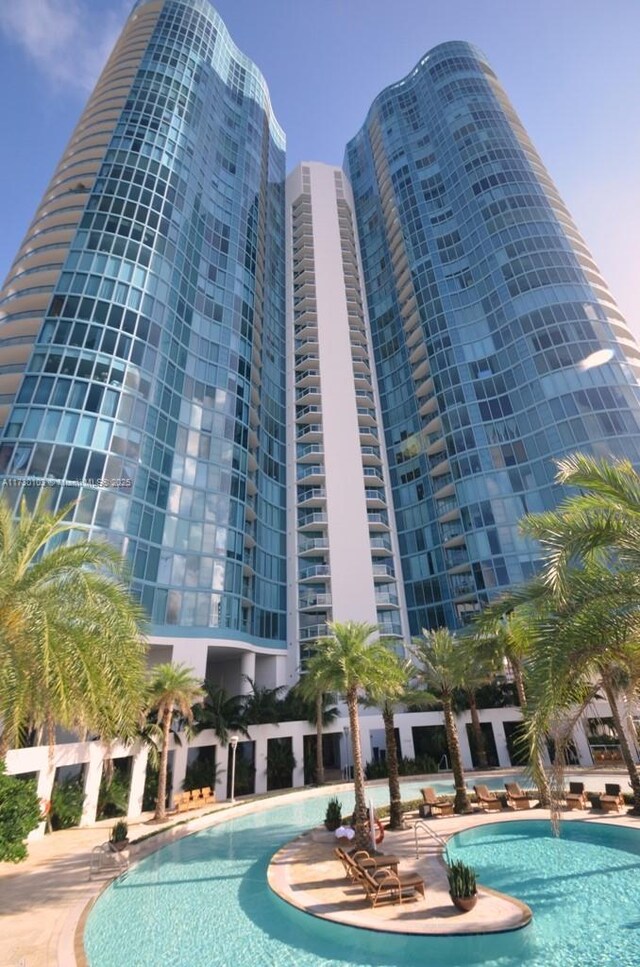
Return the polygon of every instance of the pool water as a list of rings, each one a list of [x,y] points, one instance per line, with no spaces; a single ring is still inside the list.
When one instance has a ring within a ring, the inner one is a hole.
[[[289,906],[268,890],[266,873],[270,857],[286,842],[322,820],[328,796],[321,794],[310,799],[222,823],[170,845],[144,860],[104,892],[89,915],[85,932],[85,946],[91,967],[253,967],[407,967],[427,964],[431,967],[464,967],[474,964],[490,967],[637,967],[640,963],[640,914],[639,910],[640,834],[597,824],[563,824],[561,839],[553,839],[548,823],[533,820],[490,825],[460,834],[451,840],[450,854],[477,866],[480,881],[521,899],[534,909],[534,924],[511,934],[442,938],[407,937],[368,932],[318,920]],[[384,803],[389,795],[384,785],[367,789],[374,803]],[[403,799],[415,797],[422,783],[403,783]],[[339,794],[347,811],[351,806],[351,792]],[[441,784],[441,790],[451,791],[451,784]]]

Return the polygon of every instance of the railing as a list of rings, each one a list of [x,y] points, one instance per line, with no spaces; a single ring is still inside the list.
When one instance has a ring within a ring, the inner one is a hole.
[[[420,843],[419,838],[419,830],[424,831],[441,849],[448,862],[447,841],[433,830],[431,826],[423,820],[417,820],[414,824],[414,838],[416,859],[419,859],[420,853],[419,847]]]

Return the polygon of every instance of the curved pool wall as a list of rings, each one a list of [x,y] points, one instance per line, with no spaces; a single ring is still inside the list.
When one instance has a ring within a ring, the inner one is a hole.
[[[279,847],[321,820],[329,795],[320,796],[227,821],[159,850],[105,890],[90,914],[85,931],[85,946],[90,967],[156,967],[159,961],[168,967],[198,964],[208,967],[319,967],[324,964],[345,967],[404,967],[428,963],[430,967],[465,967],[471,963],[491,967],[561,967],[637,967],[640,960],[633,917],[618,927],[621,939],[609,937],[613,917],[607,914],[592,951],[585,955],[582,906],[575,901],[577,878],[584,866],[596,887],[588,890],[589,902],[605,905],[618,895],[621,875],[631,896],[638,896],[630,882],[640,869],[640,846],[631,832],[609,847],[610,826],[579,824],[599,845],[586,844],[589,856],[565,879],[563,871],[576,862],[574,845],[584,841],[564,823],[560,840],[551,838],[549,823],[532,820],[495,824],[457,835],[451,841],[454,854],[478,865],[480,882],[526,901],[534,910],[534,925],[512,934],[449,937],[422,937],[378,934],[317,920],[289,906],[270,891],[265,878],[270,858]],[[387,801],[385,785],[367,790],[375,803]],[[422,783],[404,783],[403,798],[415,796]],[[607,848],[604,864],[605,873],[594,875],[592,866]],[[547,837],[554,861],[551,865],[540,848]],[[339,792],[345,810],[350,808],[352,792]],[[601,881],[609,866],[615,872],[612,884]],[[580,923],[567,925],[567,911],[576,916]],[[615,960],[602,959],[615,948]],[[441,790],[451,791],[451,783],[441,784]]]

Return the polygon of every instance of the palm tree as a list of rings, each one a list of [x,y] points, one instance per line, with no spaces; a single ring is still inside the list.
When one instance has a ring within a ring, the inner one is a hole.
[[[370,643],[370,639],[378,632],[377,626],[363,622],[349,621],[329,624],[331,635],[318,640],[315,653],[307,662],[307,674],[311,676],[318,690],[343,694],[348,708],[351,735],[355,801],[355,844],[357,848],[366,848],[369,842],[367,810],[365,798],[365,783],[360,742],[360,730],[358,712],[358,694],[367,689],[380,689],[390,672],[392,655],[388,648],[378,641]]]
[[[488,764],[487,747],[479,716],[476,693],[480,687],[490,682],[493,676],[493,662],[476,648],[472,646],[464,636],[459,637],[459,657],[461,664],[462,681],[461,688],[467,700],[470,712],[472,734],[479,768],[487,768]]]
[[[157,797],[155,815],[156,822],[166,819],[166,792],[170,731],[174,716],[178,714],[189,723],[193,721],[192,705],[202,698],[205,693],[199,681],[194,677],[191,669],[184,664],[165,663],[155,666],[152,670],[149,684],[148,701],[149,710],[156,713],[158,722],[162,733],[162,743],[159,768]]]
[[[144,703],[146,646],[141,636],[143,611],[132,598],[124,582],[123,559],[110,544],[83,539],[79,526],[67,520],[72,504],[55,513],[49,512],[42,497],[31,512],[23,499],[17,519],[5,501],[0,499],[0,754],[30,731],[45,732],[50,745],[54,745],[56,725],[85,736],[89,731],[105,739],[134,737]]]
[[[418,665],[417,674],[418,682],[429,691],[430,695],[424,697],[442,704],[447,742],[451,758],[455,789],[454,810],[459,813],[469,812],[471,808],[466,788],[458,732],[453,707],[455,692],[463,683],[463,664],[460,659],[460,646],[454,634],[445,627],[429,631],[423,630],[422,637],[414,639],[413,655]]]
[[[410,676],[413,671],[413,664],[409,661],[401,659],[392,649],[392,643],[387,643],[391,657],[388,673],[381,685],[370,685],[366,690],[365,705],[379,707],[382,715],[385,732],[386,757],[390,802],[390,810],[389,829],[396,830],[404,828],[398,757],[394,718],[396,706],[404,701],[407,696]]]
[[[543,583],[534,580],[524,587],[502,597],[485,609],[468,630],[469,650],[478,654],[480,662],[485,661],[498,673],[506,661],[512,673],[523,718],[527,718],[528,704],[527,700],[526,677],[528,662],[540,633],[539,617],[548,593]],[[541,749],[547,737],[539,734],[536,741],[529,747],[529,761],[542,806],[550,803],[550,792]]]
[[[564,594],[564,576],[572,564],[581,564],[588,560],[595,559],[607,564],[615,570],[640,571],[640,477],[628,460],[611,461],[577,453],[557,462],[556,483],[577,488],[582,492],[569,495],[554,511],[525,516],[521,522],[522,531],[540,542],[545,555],[545,580],[560,598]]]
[[[557,484],[578,488],[580,492],[571,494],[553,511],[526,516],[521,523],[523,533],[540,541],[545,556],[544,579],[560,611],[571,614],[578,610],[579,622],[594,645],[589,649],[591,666],[597,668],[601,684],[607,698],[634,793],[634,811],[640,811],[640,780],[634,755],[629,745],[618,706],[617,679],[636,667],[636,644],[640,636],[640,477],[628,460],[609,461],[582,454],[574,454],[558,462]],[[600,642],[595,642],[590,634],[595,631],[601,634]],[[591,598],[584,598],[585,589]]]
[[[527,715],[531,744],[541,740],[546,731],[552,731],[557,745],[556,772],[561,778],[563,758],[562,752],[570,738],[572,726],[602,689],[610,706],[613,723],[634,795],[634,811],[640,812],[640,776],[635,756],[628,739],[619,707],[619,699],[624,691],[637,692],[640,670],[640,575],[633,572],[616,572],[591,561],[582,568],[566,568],[563,575],[563,597],[560,601],[549,588],[547,604],[539,600],[537,606],[537,639],[528,660],[528,679],[532,701]]]
[[[193,706],[194,732],[200,732],[207,729],[213,729],[222,746],[227,746],[231,733],[239,733],[249,739],[249,734],[246,727],[243,702],[243,696],[230,696],[223,687],[209,679],[205,679],[203,685],[204,701]]]

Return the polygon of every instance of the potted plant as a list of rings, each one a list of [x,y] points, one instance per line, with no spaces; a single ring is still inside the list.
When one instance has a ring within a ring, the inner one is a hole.
[[[327,804],[324,823],[327,830],[334,831],[342,825],[342,804],[336,797],[332,797]]]
[[[128,847],[129,843],[128,834],[128,824],[123,820],[119,820],[111,829],[109,844],[111,849],[114,851],[121,851]]]
[[[477,903],[477,886],[475,870],[457,859],[448,866],[448,874],[449,890],[452,901],[457,908],[464,912],[471,910]]]

